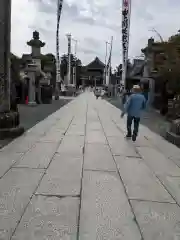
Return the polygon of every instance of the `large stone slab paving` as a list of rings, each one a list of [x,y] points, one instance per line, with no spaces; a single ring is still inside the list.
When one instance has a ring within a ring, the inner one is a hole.
[[[102,131],[102,127],[100,122],[98,121],[100,120],[91,122],[90,121],[88,122],[86,128],[87,126],[87,131],[96,130]]]
[[[120,131],[123,131],[121,132],[125,135],[127,133],[126,120],[127,122],[126,117],[122,119],[118,116],[119,117],[114,116],[114,113],[112,113],[112,119],[111,117],[112,120]],[[120,114],[120,111],[117,113]]]
[[[180,168],[180,156],[178,157],[173,157],[171,158],[172,157],[168,158],[172,161]]]
[[[33,240],[31,239],[42,240],[49,239],[56,240],[76,240],[77,238],[78,215],[79,211],[79,199],[77,198],[66,197],[66,198],[49,197],[41,196],[34,196],[21,220],[21,221],[12,239],[13,240]]]
[[[59,121],[50,128],[49,131],[53,131],[51,132],[58,131],[64,133],[65,133],[68,128],[71,121],[68,119],[66,123],[66,120],[65,122],[61,121]]]
[[[82,126],[86,124],[86,112],[84,112],[84,114],[80,116],[78,115],[78,117],[75,115],[78,114],[80,114],[76,112],[71,124],[74,125],[81,125]]]
[[[78,157],[76,156],[82,156],[83,152],[84,144],[84,136],[80,136],[70,135],[69,136],[65,136],[58,149],[57,152],[61,154],[65,154],[74,156]]]
[[[99,122],[99,118],[97,114],[93,115],[89,113],[89,112],[88,110],[87,117],[87,124],[90,124],[94,122]]]
[[[10,153],[6,152],[0,152],[0,178],[16,163],[20,158],[21,160],[22,154],[20,153],[14,153],[8,152]]]
[[[111,150],[114,156],[115,155],[119,155],[131,157],[139,157],[139,155],[132,143],[129,141],[124,139],[124,137],[120,136],[122,137],[106,137],[108,138],[108,142],[110,146]]]
[[[136,147],[152,147],[153,145],[150,140],[149,140],[142,135],[140,131],[139,137],[138,135],[136,142],[135,142],[132,144]]]
[[[150,201],[167,202],[174,203],[174,201],[170,195],[165,189],[161,183],[147,166],[142,159],[136,158],[130,158],[120,157],[116,156],[115,158],[120,174],[122,178],[129,198],[132,199],[148,200]]]
[[[73,118],[73,116],[67,117],[66,114],[63,116],[62,116],[61,120],[57,121],[56,124],[53,125],[50,129],[50,131],[58,130],[61,131],[59,130],[63,131],[66,131],[69,126],[70,125]]]
[[[75,196],[80,195],[81,182],[82,172],[82,162],[83,160],[81,156],[81,158],[63,154],[61,155],[56,154],[53,159],[46,173],[43,178],[41,183],[37,191],[37,194],[49,195],[66,196]]]
[[[52,131],[52,130],[48,132],[42,137],[41,137],[39,141],[42,142],[55,142],[60,143],[60,142],[64,136],[65,131]]]
[[[30,198],[35,190],[42,176],[43,172],[42,170],[22,169],[11,169],[0,181],[0,235],[0,239],[5,240],[9,240],[19,221],[27,205],[30,200]]]
[[[53,123],[46,120],[45,120],[43,121],[42,121],[37,124],[32,128],[28,130],[25,134],[28,133],[28,135],[37,136],[35,137],[41,136],[47,132],[45,131],[48,131],[54,122]]]
[[[106,138],[103,131],[95,131],[97,130],[91,131],[92,130],[86,132],[86,143],[94,143],[107,144]]]
[[[71,124],[66,134],[67,135],[71,135],[84,136],[85,134],[85,125],[84,124],[80,124],[76,125],[78,124],[74,125],[76,124]]]
[[[103,126],[105,134],[107,135],[105,136],[112,137],[119,137],[123,136],[122,132],[120,132],[117,128],[113,127],[112,128],[110,127]]]
[[[80,234],[79,239],[82,240],[102,239],[115,240],[115,239],[122,240],[140,240],[141,238],[138,228],[136,224],[125,194],[124,189],[120,181],[118,174],[111,172],[97,172],[85,171],[83,179],[82,200],[80,215]]]
[[[86,144],[85,146],[84,165],[84,169],[89,170],[94,170],[111,171],[117,171],[113,158],[108,145],[98,144]]]
[[[180,205],[180,177],[163,176],[160,176],[160,180],[161,180],[163,184],[169,192],[173,197],[178,204]]]
[[[168,158],[176,158],[180,156],[180,149],[174,145],[170,143],[164,139],[162,137],[143,127],[143,134],[147,136],[145,137],[150,140],[153,144],[153,146],[159,150]]]
[[[180,176],[180,168],[171,160],[167,158],[159,151],[154,148],[144,147],[140,147],[139,146],[138,151],[150,168],[154,171],[156,175],[165,175],[176,176]]]
[[[33,136],[26,136],[22,135],[22,136],[16,139],[6,146],[4,148],[0,149],[0,152],[5,152],[10,153],[8,152],[15,153],[24,153],[26,152],[34,146],[38,139],[37,136],[31,135]]]
[[[58,143],[54,143],[46,142],[47,143],[38,142],[33,148],[24,155],[23,156],[20,161],[17,162],[14,166],[14,167],[33,168],[47,168],[51,160],[57,149],[58,145]]]
[[[144,240],[178,240],[180,236],[180,208],[175,204],[161,203],[153,202],[131,201],[135,215],[141,230],[143,237]]]
[[[116,126],[112,121],[111,119],[109,120],[106,119],[105,121],[103,116],[101,117],[100,117],[104,132],[105,132],[106,136],[111,137],[123,137],[123,134]]]

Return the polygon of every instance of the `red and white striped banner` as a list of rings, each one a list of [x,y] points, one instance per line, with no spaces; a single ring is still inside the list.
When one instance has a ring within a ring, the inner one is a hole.
[[[129,41],[130,25],[131,7],[131,0],[122,0],[122,55],[123,59],[122,66],[123,71],[122,74],[122,81],[125,86],[126,84],[126,79],[127,65],[128,57]]]

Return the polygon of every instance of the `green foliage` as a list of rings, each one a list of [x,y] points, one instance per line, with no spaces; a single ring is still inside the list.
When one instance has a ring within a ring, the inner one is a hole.
[[[178,93],[180,92],[180,35],[178,34],[171,36],[167,42],[164,42],[160,44],[161,53],[160,54],[162,59],[162,63],[161,66],[158,66],[158,71],[162,77],[162,80],[168,80],[168,89],[174,91]]]
[[[68,69],[68,54],[65,54],[61,56],[60,72],[61,74],[62,79],[65,79],[63,78],[67,75]],[[76,65],[77,72],[76,70],[77,74],[77,78],[80,78],[81,67],[82,65],[81,60],[77,58],[72,53],[71,55],[71,68],[75,67]],[[72,72],[72,69],[71,70]]]
[[[180,44],[180,33],[178,30],[178,34],[171,36],[168,41],[169,42],[176,44]]]

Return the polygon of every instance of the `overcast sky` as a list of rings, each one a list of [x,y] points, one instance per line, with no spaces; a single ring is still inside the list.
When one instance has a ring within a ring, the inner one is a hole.
[[[122,58],[121,53],[121,8],[122,0],[64,0],[60,26],[60,54],[67,53],[67,41],[66,34],[70,32],[74,38],[78,40],[78,50],[77,54],[84,64],[86,64],[91,61],[97,56],[104,62],[105,56],[105,42],[110,40],[112,35],[114,38],[112,64],[114,67],[120,63]],[[55,43],[56,19],[56,0],[12,0],[12,52],[20,56],[24,53],[29,53],[30,49],[25,43],[32,38],[32,31],[36,30],[40,32],[40,38],[46,42],[46,46],[42,49],[42,53],[55,53],[56,46]],[[169,36],[176,33],[180,28],[180,13],[179,15],[180,4],[180,0],[132,0],[131,28],[130,33],[130,42],[129,55],[131,59],[141,54],[141,48],[145,46],[148,38],[152,36],[158,39],[155,33],[151,32],[150,29],[155,28],[162,36],[165,40]],[[72,51],[74,51],[74,43],[72,43]]]

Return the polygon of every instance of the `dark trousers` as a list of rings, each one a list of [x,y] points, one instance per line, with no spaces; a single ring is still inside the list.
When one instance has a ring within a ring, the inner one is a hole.
[[[130,138],[132,135],[132,127],[131,129],[132,125],[132,121],[134,123],[134,127],[133,134],[135,136],[139,135],[138,134],[140,119],[140,118],[135,117],[131,116],[127,116],[127,134]]]

